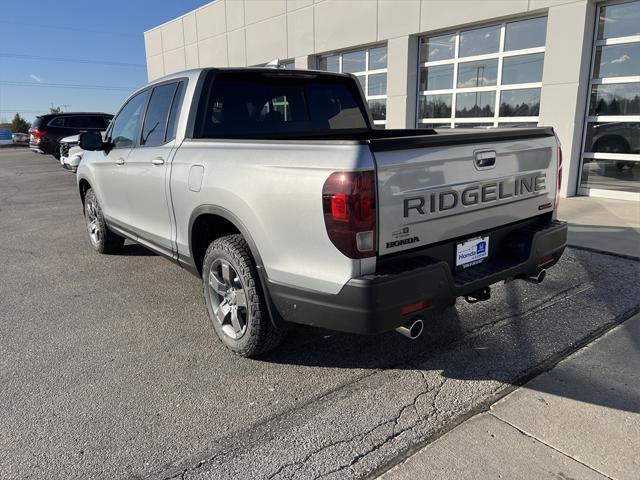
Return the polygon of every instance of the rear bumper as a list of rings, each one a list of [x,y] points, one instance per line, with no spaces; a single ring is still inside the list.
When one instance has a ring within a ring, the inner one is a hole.
[[[43,140],[38,143],[29,143],[29,148],[34,152],[43,154],[52,155],[57,153],[59,148],[57,143],[49,140]]]
[[[427,250],[379,261],[378,273],[352,279],[335,295],[313,292],[269,282],[269,291],[274,305],[285,320],[340,331],[363,334],[374,334],[394,329],[420,313],[442,309],[454,303],[457,297],[464,296],[500,281],[535,275],[543,268],[548,268],[556,264],[566,247],[567,223],[555,220],[523,222],[484,233],[491,236],[490,244],[494,246],[494,254],[484,263],[456,272],[451,267],[457,239]],[[402,307],[414,304],[426,299],[431,305],[427,308],[404,316],[401,312]],[[547,257],[544,263],[539,265],[542,257]]]

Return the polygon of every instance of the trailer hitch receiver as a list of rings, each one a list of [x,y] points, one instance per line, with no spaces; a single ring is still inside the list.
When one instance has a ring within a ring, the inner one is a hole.
[[[491,289],[487,286],[473,292],[469,294],[464,296],[466,301],[471,304],[483,301],[489,300],[491,296]]]

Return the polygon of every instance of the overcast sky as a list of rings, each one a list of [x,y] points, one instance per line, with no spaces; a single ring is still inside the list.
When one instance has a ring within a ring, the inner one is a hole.
[[[51,1],[33,0],[28,1],[2,0],[0,4],[0,123],[10,120],[18,112],[30,122],[39,113],[47,113],[52,103],[56,106],[67,105],[66,111],[101,111],[114,113],[130,91],[147,82],[143,32],[151,28],[210,2],[210,0],[118,0],[98,1],[62,0]]]

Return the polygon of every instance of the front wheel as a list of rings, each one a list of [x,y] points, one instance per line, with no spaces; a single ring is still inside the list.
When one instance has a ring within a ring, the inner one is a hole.
[[[85,219],[87,229],[92,247],[98,252],[104,254],[116,253],[122,249],[124,242],[124,238],[111,231],[107,226],[104,219],[103,213],[94,191],[92,189],[88,189],[85,195],[84,207]]]
[[[275,348],[281,341],[284,335],[282,328],[278,328],[271,322],[255,264],[247,244],[242,235],[229,235],[218,239],[211,243],[205,254],[202,273],[204,295],[210,319],[217,335],[227,348],[235,353],[245,357],[254,357]]]

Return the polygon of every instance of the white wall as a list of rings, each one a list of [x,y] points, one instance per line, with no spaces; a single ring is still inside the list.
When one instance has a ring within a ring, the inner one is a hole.
[[[541,102],[540,123],[555,127],[562,141],[565,161],[562,195],[573,195],[576,187],[595,9],[594,0],[215,0],[209,4],[144,33],[149,80],[187,68],[214,66],[246,66],[263,64],[275,59],[294,59],[298,68],[315,68],[315,55],[371,44],[386,42],[388,46],[387,128],[414,127],[416,101],[418,34],[452,30],[460,27],[542,12],[548,15],[547,38]]]
[[[587,0],[317,0],[215,0],[209,4],[172,21],[145,32],[146,52],[150,79],[188,67],[201,66],[243,66],[267,63],[275,58],[290,59],[385,41],[390,39],[451,28],[539,11],[562,4],[583,3]]]

